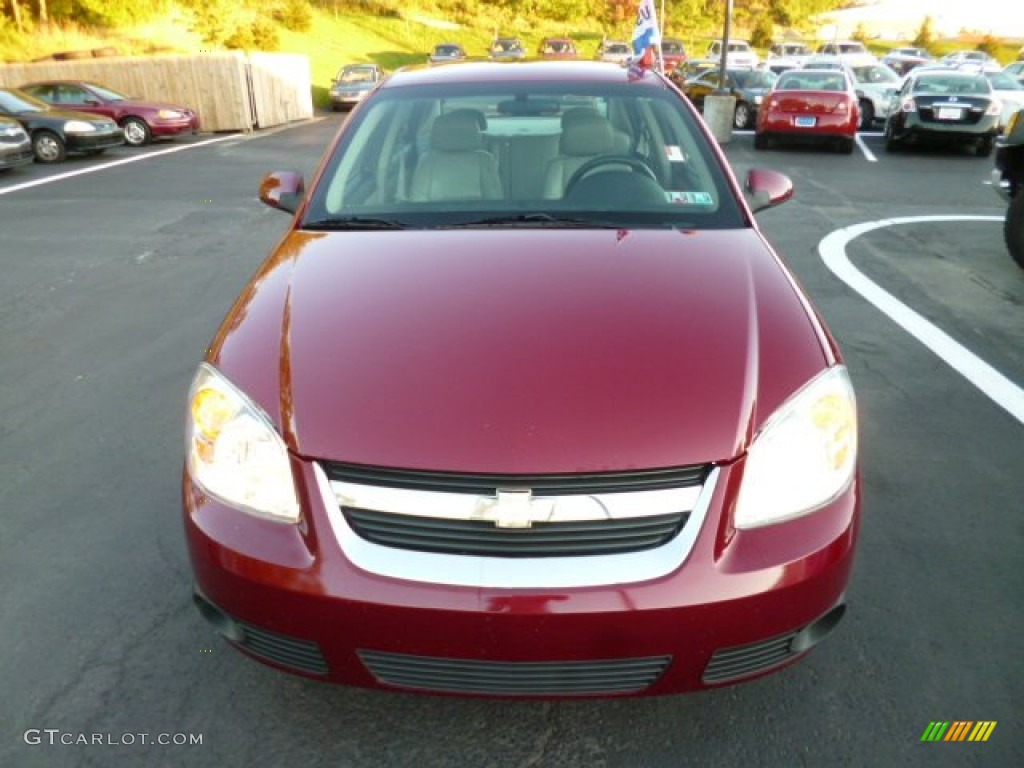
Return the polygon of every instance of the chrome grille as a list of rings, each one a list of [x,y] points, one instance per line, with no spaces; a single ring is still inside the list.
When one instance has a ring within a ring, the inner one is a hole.
[[[670,663],[670,656],[601,660],[550,662],[506,662],[420,656],[361,650],[358,655],[377,680],[386,684],[425,691],[516,696],[559,696],[625,694],[642,691],[658,680]]]
[[[325,464],[335,499],[349,528],[366,542],[397,549],[436,554],[507,558],[592,556],[630,553],[661,547],[673,539],[687,522],[711,468],[703,466],[624,472],[546,475],[463,474]]]

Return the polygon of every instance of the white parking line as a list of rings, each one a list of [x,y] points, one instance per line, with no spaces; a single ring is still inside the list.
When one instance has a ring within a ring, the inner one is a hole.
[[[858,133],[855,138],[856,144],[869,162],[878,162],[877,158],[866,145],[862,139],[860,134]]]
[[[165,149],[145,153],[117,160],[70,171],[1,188],[0,195],[18,191],[104,170],[121,165],[137,162],[169,154],[231,140],[237,140],[238,136],[231,134],[188,144],[184,144]]]
[[[935,215],[931,216],[903,217],[863,223],[832,232],[819,243],[818,249],[825,264],[836,276],[917,339],[1019,422],[1024,425],[1024,390],[941,330],[870,280],[851,263],[846,253],[846,245],[857,237],[874,230],[897,225],[932,222],[971,221],[1002,222],[1002,216]]]

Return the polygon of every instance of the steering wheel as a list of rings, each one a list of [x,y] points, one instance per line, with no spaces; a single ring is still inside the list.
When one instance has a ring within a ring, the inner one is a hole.
[[[658,184],[657,177],[650,167],[641,159],[626,155],[604,155],[593,158],[582,165],[575,171],[566,183],[563,196],[568,196],[579,182],[598,168],[608,165],[626,166],[632,171],[646,176],[651,180]]]

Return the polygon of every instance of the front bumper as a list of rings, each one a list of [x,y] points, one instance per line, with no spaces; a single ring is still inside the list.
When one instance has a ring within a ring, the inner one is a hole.
[[[81,134],[65,134],[66,150],[74,152],[85,152],[106,149],[120,146],[125,143],[122,129],[118,128],[117,130],[103,133]]]
[[[31,163],[33,162],[35,157],[30,140],[26,137],[22,142],[14,143],[0,140],[0,169],[7,169]]]
[[[323,473],[311,462],[294,460],[304,515],[300,525],[287,525],[253,517],[205,497],[185,473],[183,484],[185,524],[200,609],[234,645],[260,661],[297,674],[357,686],[471,695],[546,697],[663,694],[708,688],[752,678],[786,666],[806,653],[839,619],[853,557],[859,517],[859,483],[812,515],[749,532],[731,529],[726,511],[735,501],[742,463],[723,467],[709,496],[706,514],[681,565],[663,575],[638,581],[623,580],[623,571],[609,572],[607,585],[510,588],[432,583],[371,573],[353,562],[343,542],[350,536],[323,487]],[[544,579],[544,557],[527,563]],[[394,548],[396,564],[410,554]]]
[[[148,123],[153,136],[157,137],[168,136],[174,136],[184,134],[197,134],[200,129],[200,120],[198,115],[190,112],[181,118],[154,118]]]

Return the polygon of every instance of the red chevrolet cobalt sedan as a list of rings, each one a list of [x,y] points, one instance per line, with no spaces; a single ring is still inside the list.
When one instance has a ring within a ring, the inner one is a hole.
[[[848,375],[834,341],[799,286],[761,234],[752,214],[793,194],[787,177],[754,169],[739,183],[688,100],[665,77],[601,63],[479,63],[398,71],[352,112],[308,186],[292,171],[270,174],[259,191],[264,203],[294,213],[291,227],[229,312],[188,392],[184,517],[199,610],[235,647],[261,662],[311,678],[395,690],[524,698],[659,694],[709,688],[752,678],[797,661],[832,630],[842,617],[860,515],[856,408]]]

